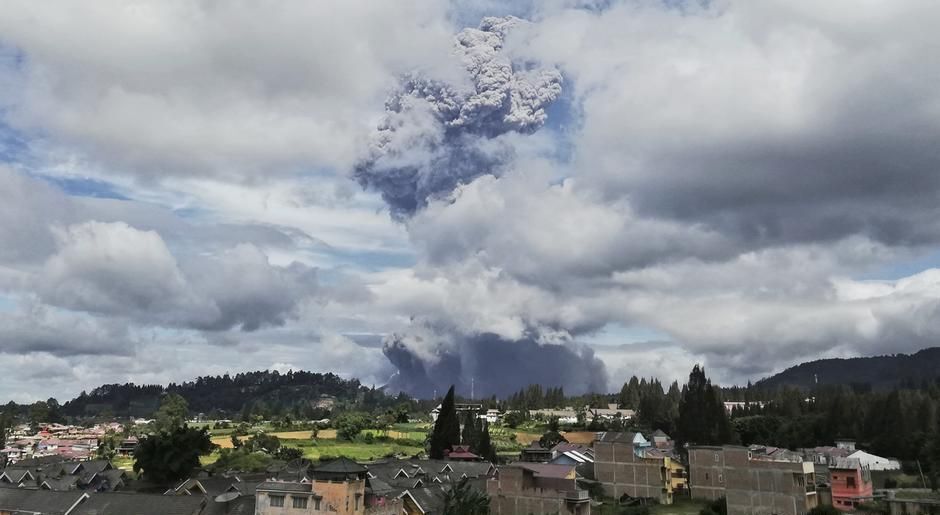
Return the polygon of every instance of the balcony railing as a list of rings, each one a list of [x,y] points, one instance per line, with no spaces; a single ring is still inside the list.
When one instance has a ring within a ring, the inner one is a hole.
[[[585,502],[590,500],[589,493],[587,490],[576,490],[574,491],[567,491],[565,497],[566,500],[572,502]]]

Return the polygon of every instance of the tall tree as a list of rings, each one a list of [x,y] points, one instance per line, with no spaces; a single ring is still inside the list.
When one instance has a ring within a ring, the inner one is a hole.
[[[729,444],[736,442],[736,436],[732,430],[731,425],[717,391],[705,374],[704,368],[696,364],[690,374],[688,383],[683,387],[679,404],[679,413],[675,437],[680,449],[686,444],[711,445]]]
[[[171,483],[189,477],[193,470],[199,466],[199,456],[210,453],[216,446],[212,443],[206,429],[197,429],[184,426],[168,432],[161,432],[147,437],[140,441],[134,453],[135,461],[133,467],[134,471],[141,474],[147,479],[162,484]]]
[[[449,450],[455,445],[460,445],[460,423],[456,412],[454,387],[452,384],[442,402],[439,414],[435,422],[432,434],[430,440],[429,457],[433,459],[443,459],[445,451]]]
[[[463,426],[461,434],[461,441],[463,445],[468,445],[473,452],[477,452],[479,449],[480,438],[479,431],[480,427],[479,423],[479,419],[474,411],[469,410],[465,412]]]
[[[188,405],[186,400],[181,396],[177,394],[167,394],[162,398],[160,407],[155,414],[155,429],[159,432],[171,432],[181,427],[185,424],[188,413]]]

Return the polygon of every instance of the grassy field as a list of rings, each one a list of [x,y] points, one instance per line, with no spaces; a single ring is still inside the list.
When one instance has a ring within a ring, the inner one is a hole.
[[[134,461],[132,457],[116,456],[112,461],[112,465],[116,468],[124,470],[130,472],[133,468],[133,463]]]
[[[404,456],[411,456],[423,452],[423,447],[404,445],[391,442],[377,442],[371,443],[330,440],[319,440],[315,442],[311,440],[283,440],[282,445],[299,448],[303,451],[306,458],[314,460],[318,459],[322,456],[342,456],[359,461],[373,461],[392,454]]]
[[[430,427],[429,423],[403,423],[394,425],[387,430],[379,430],[371,429],[363,431],[363,436],[388,437],[394,441],[377,441],[369,443],[362,441],[349,442],[336,440],[336,431],[332,429],[323,429],[318,431],[316,440],[312,440],[312,432],[308,430],[296,431],[274,431],[269,427],[261,425],[252,428],[252,432],[264,431],[279,438],[284,446],[300,448],[308,458],[315,459],[322,455],[333,456],[342,455],[353,459],[368,460],[376,459],[393,453],[410,456],[421,452]],[[529,428],[514,429],[500,426],[491,426],[490,430],[493,442],[499,454],[505,456],[517,456],[520,449],[541,438],[541,433],[534,432]],[[232,448],[231,434],[233,429],[212,430],[211,441],[223,449]],[[250,436],[242,436],[238,438],[243,441]]]

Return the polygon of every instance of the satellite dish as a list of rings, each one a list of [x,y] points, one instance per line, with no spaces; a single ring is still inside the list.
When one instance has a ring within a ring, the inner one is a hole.
[[[226,503],[231,501],[239,497],[241,493],[232,491],[234,492],[226,492],[219,495],[215,497],[215,501],[221,503]]]

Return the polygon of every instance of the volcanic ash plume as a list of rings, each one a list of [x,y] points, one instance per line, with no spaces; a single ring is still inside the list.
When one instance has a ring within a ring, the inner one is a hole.
[[[504,49],[507,34],[526,21],[511,17],[485,17],[477,29],[465,29],[456,36],[454,54],[466,71],[467,80],[460,83],[421,76],[405,76],[399,90],[390,95],[386,103],[386,115],[373,137],[368,154],[355,168],[355,177],[365,187],[379,190],[396,218],[406,218],[425,206],[429,200],[447,197],[458,186],[486,174],[499,175],[501,167],[512,157],[512,148],[502,137],[514,133],[529,134],[539,129],[546,120],[545,108],[561,94],[562,75],[556,68],[541,68],[531,63],[514,62]]]
[[[530,338],[510,342],[492,333],[463,338],[452,345],[423,341],[416,345],[409,337],[395,336],[385,342],[384,353],[399,370],[386,388],[392,392],[404,391],[423,398],[444,392],[450,384],[456,384],[459,394],[469,396],[472,379],[476,398],[494,395],[505,397],[530,384],[539,384],[549,387],[563,386],[567,395],[607,391],[607,375],[603,363],[595,357],[592,348],[574,344],[542,344]]]

